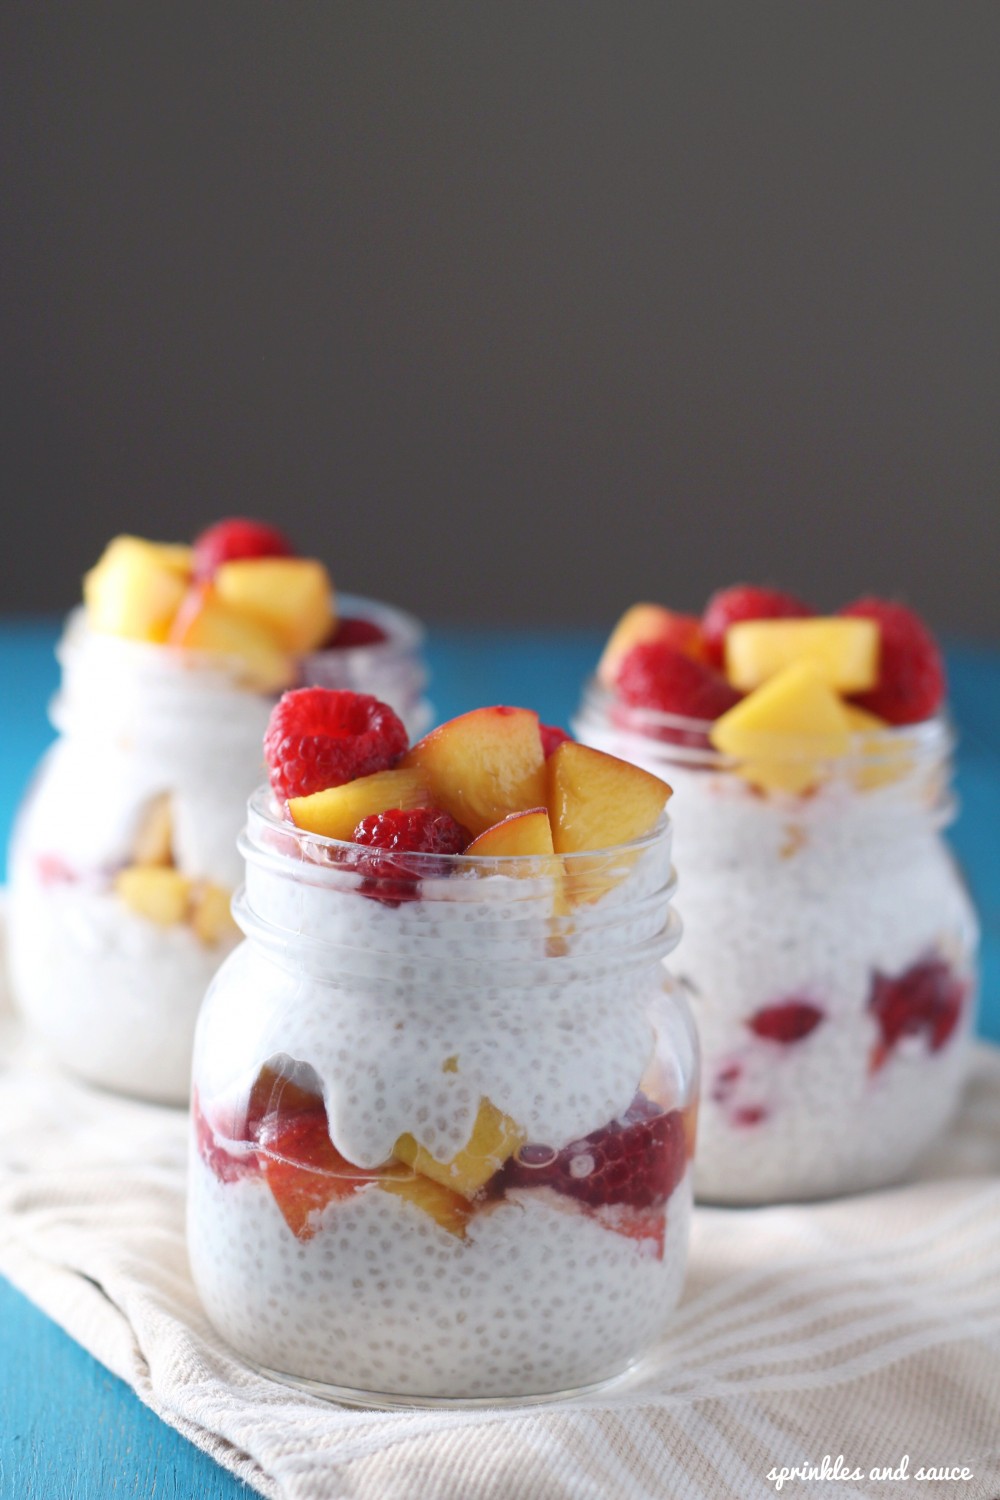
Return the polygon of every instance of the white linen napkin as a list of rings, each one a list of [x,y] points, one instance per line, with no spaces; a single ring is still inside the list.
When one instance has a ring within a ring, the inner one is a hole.
[[[0,1271],[180,1432],[265,1495],[302,1500],[715,1500],[773,1495],[845,1497],[956,1497],[995,1500],[1000,1486],[1000,1050],[980,1047],[959,1124],[911,1185],[830,1203],[762,1209],[696,1211],[687,1293],[650,1378],[612,1393],[550,1406],[468,1412],[365,1412],[331,1405],[260,1377],[221,1342],[203,1317],[190,1279],[184,1241],[185,1118],[182,1113],[101,1094],[54,1071],[7,1013],[0,1028]],[[919,1479],[922,1466],[969,1471],[970,1478]],[[781,1478],[781,1470],[815,1466],[814,1476]],[[872,1478],[872,1469],[896,1470],[896,1478]]]

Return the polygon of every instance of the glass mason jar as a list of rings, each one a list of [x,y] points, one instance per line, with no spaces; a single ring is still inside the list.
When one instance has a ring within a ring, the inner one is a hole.
[[[445,1404],[540,1399],[608,1381],[628,1369],[658,1339],[680,1294],[687,1251],[697,1070],[694,1025],[661,962],[678,939],[667,818],[646,838],[604,853],[551,858],[400,855],[373,867],[371,851],[304,833],[279,820],[265,788],[252,799],[244,842],[247,881],[233,908],[247,939],[218,972],[199,1019],[195,1046],[188,1238],[194,1280],[210,1320],[235,1349],[260,1368],[325,1395],[372,1404]]]
[[[966,1072],[975,1008],[978,923],[942,830],[955,813],[949,786],[953,735],[945,718],[876,735],[859,735],[851,756],[791,769],[779,740],[766,747],[771,776],[717,754],[707,743],[709,725],[653,711],[626,708],[594,680],[587,685],[575,726],[578,738],[663,776],[672,786],[685,938],[679,975],[689,992],[701,1039],[704,1081],[695,1182],[698,1197],[722,1202],[755,1203],[855,1191],[899,1180],[944,1130],[956,1109]],[[801,793],[763,789],[761,782],[776,780],[804,785]]]
[[[245,818],[246,798],[261,778],[263,736],[274,698],[245,686],[236,665],[222,658],[95,633],[80,609],[71,616],[58,650],[63,680],[50,714],[59,736],[42,761],[17,820],[10,858],[9,950],[13,993],[26,1020],[65,1066],[90,1082],[168,1104],[187,1101],[195,1017],[212,974],[240,937],[229,911],[231,893],[243,876],[236,841]],[[430,727],[420,626],[409,616],[370,601],[340,596],[341,610],[375,621],[388,633],[385,642],[313,654],[300,662],[301,680],[374,692],[394,705],[415,735]]]

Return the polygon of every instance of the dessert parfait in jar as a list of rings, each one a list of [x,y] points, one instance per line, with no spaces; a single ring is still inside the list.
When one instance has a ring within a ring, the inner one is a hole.
[[[42,762],[16,824],[11,854],[9,945],[13,991],[25,1018],[63,1064],[91,1082],[161,1102],[182,1104],[188,1097],[194,1019],[208,982],[240,936],[230,914],[230,896],[242,873],[235,842],[244,821],[246,798],[262,776],[261,736],[276,697],[290,685],[314,679],[370,688],[391,701],[417,733],[429,723],[418,625],[408,617],[373,601],[341,599],[339,611],[327,569],[317,560],[295,556],[281,533],[255,522],[229,519],[210,528],[190,547],[119,536],[84,580],[84,605],[71,615],[58,649],[63,681],[51,711],[58,738]]]
[[[484,707],[441,726],[408,750],[404,727],[389,709],[345,693],[291,692],[276,708],[266,740],[271,782],[251,799],[245,836],[246,882],[233,907],[246,938],[216,975],[199,1019],[194,1057],[188,1235],[192,1274],[209,1318],[233,1347],[255,1366],[324,1395],[373,1404],[491,1403],[539,1399],[604,1383],[632,1368],[659,1338],[681,1291],[687,1249],[697,1077],[696,1043],[690,1015],[662,962],[677,940],[666,785],[649,773],[573,742],[522,708]]]
[[[620,622],[585,693],[575,727],[580,739],[670,778],[685,935],[680,973],[689,991],[702,1043],[704,1085],[695,1189],[704,1198],[735,1203],[812,1197],[868,1188],[900,1179],[948,1125],[963,1086],[975,1017],[977,925],[967,892],[941,833],[955,813],[950,786],[953,734],[945,709],[945,674],[937,644],[917,616],[901,605],[868,597],[824,619],[796,599],[769,589],[740,586],[716,593],[701,620],[651,605],[634,606]]]

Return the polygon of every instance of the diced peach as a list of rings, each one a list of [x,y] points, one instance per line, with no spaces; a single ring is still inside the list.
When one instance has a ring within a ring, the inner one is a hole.
[[[701,624],[698,617],[678,613],[655,604],[641,603],[630,607],[617,623],[605,647],[597,669],[597,678],[608,687],[614,684],[619,666],[626,655],[637,645],[662,641],[676,650],[701,661],[706,659],[701,633]]]
[[[378,1187],[408,1201],[435,1220],[443,1228],[457,1237],[464,1238],[468,1221],[473,1211],[469,1202],[459,1194],[430,1177],[418,1174],[394,1176],[388,1172],[379,1177]]]
[[[115,879],[115,890],[122,901],[135,913],[161,926],[168,927],[186,921],[191,893],[191,881],[175,869],[146,866],[130,866],[121,871]]]
[[[83,592],[88,624],[96,632],[156,643],[164,642],[186,590],[190,568],[182,565],[182,557],[191,557],[190,549],[156,544],[132,536],[119,536],[110,543],[98,563],[84,576]]]
[[[314,793],[308,796],[289,799],[288,806],[292,820],[299,828],[330,838],[349,841],[363,818],[392,809],[409,810],[431,804],[424,774],[417,768],[377,772],[336,787]]]
[[[258,620],[231,608],[220,600],[211,584],[194,585],[187,595],[169,632],[168,643],[189,650],[204,652],[230,658],[239,663],[248,683],[264,692],[276,691],[289,685],[294,675],[293,662],[278,642],[272,630]]]
[[[221,886],[208,882],[200,882],[193,888],[191,904],[191,925],[198,939],[208,947],[213,947],[225,939],[239,936],[239,930],[231,912],[231,893]]]
[[[412,1134],[405,1134],[397,1140],[393,1153],[396,1158],[424,1176],[467,1198],[472,1198],[502,1166],[524,1140],[524,1134],[514,1121],[497,1109],[489,1100],[484,1098],[481,1102],[470,1141],[457,1155],[445,1162],[440,1161],[416,1141]]]
[[[317,559],[264,557],[225,562],[217,570],[213,578],[219,599],[233,609],[257,619],[271,630],[282,647],[293,654],[303,654],[316,649],[328,638],[336,623],[333,586],[327,569]]]
[[[172,843],[172,820],[170,796],[165,793],[154,798],[147,806],[140,820],[133,847],[133,864],[143,866],[169,866],[173,864]]]
[[[789,666],[805,661],[812,663],[829,686],[845,694],[865,691],[874,686],[878,677],[880,634],[876,621],[865,618],[826,617],[802,619],[771,619],[740,622],[730,627],[725,636],[726,673],[731,684],[741,691],[753,690]]]
[[[513,813],[479,835],[465,850],[465,854],[486,857],[518,856],[528,858],[554,854],[553,838],[547,808],[541,807],[523,812]]]
[[[415,745],[400,762],[403,767],[418,769],[425,776],[434,805],[445,809],[476,837],[511,813],[536,808],[545,802],[545,763],[537,714],[525,709],[490,706],[473,711],[439,726]]]
[[[641,837],[654,828],[673,790],[659,778],[618,758],[570,740],[560,745],[548,761],[548,805],[555,849],[559,854],[606,850]]]
[[[808,660],[791,665],[759,687],[715,722],[708,735],[714,748],[738,761],[737,772],[760,789],[802,793],[815,785],[822,775],[824,764],[848,753],[852,729],[844,703],[825,679],[823,671]]]

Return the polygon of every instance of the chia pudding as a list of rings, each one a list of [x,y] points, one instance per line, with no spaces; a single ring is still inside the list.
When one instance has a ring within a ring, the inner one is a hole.
[[[403,852],[397,839],[375,863],[368,848],[296,828],[270,791],[252,798],[245,837],[246,883],[233,908],[247,939],[221,967],[204,1004],[196,1036],[188,1233],[193,1276],[210,1319],[233,1346],[256,1365],[329,1395],[371,1403],[427,1404],[539,1399],[608,1381],[629,1368],[660,1336],[681,1293],[689,1228],[697,1073],[696,1045],[687,1007],[661,965],[677,940],[669,821],[661,814],[648,832],[614,849],[562,855]]]
[[[688,989],[701,1038],[704,1078],[695,1184],[700,1198],[738,1203],[814,1197],[873,1187],[901,1178],[949,1124],[963,1087],[975,1014],[977,926],[969,896],[941,833],[955,811],[948,787],[953,735],[941,711],[918,723],[855,727],[834,756],[810,755],[799,738],[775,736],[760,757],[722,753],[713,742],[727,709],[713,722],[625,701],[613,681],[589,683],[575,724],[580,739],[670,779],[685,936],[678,976]]]
[[[93,1083],[167,1103],[184,1103],[188,1097],[192,1040],[197,1009],[214,972],[240,939],[229,904],[243,869],[236,847],[248,794],[262,774],[261,740],[280,682],[264,680],[249,658],[236,652],[156,638],[117,634],[108,622],[108,604],[91,599],[71,616],[58,650],[63,680],[51,714],[59,736],[42,762],[17,820],[10,859],[9,946],[13,993],[26,1019],[63,1065]],[[366,674],[398,703],[416,731],[429,721],[419,654],[420,631],[411,619],[370,601],[340,599],[341,616],[371,625],[357,643],[283,657],[294,679],[314,675],[352,685]],[[178,619],[193,594],[208,588],[184,570],[189,550],[124,539],[124,559],[167,556],[180,581]]]

